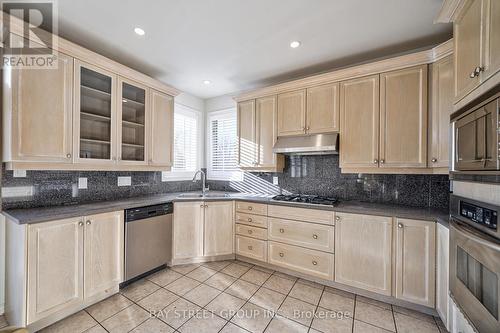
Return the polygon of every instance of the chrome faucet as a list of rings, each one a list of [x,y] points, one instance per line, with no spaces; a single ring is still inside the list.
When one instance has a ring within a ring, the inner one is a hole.
[[[196,178],[199,173],[201,173],[202,179],[202,194],[205,195],[205,193],[209,191],[209,187],[207,186],[206,185],[206,176],[205,172],[201,169],[195,173],[195,174],[192,181],[194,182],[192,183],[196,182]]]

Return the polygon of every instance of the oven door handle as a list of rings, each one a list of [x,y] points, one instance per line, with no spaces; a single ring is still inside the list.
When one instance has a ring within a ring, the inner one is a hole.
[[[450,220],[450,225],[465,237],[472,241],[476,242],[487,247],[492,249],[496,251],[500,251],[500,243],[496,242],[490,238],[483,236],[479,231],[474,228],[465,226],[463,224],[453,220]]]

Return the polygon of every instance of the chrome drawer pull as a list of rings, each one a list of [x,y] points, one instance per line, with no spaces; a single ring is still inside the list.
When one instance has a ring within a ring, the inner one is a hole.
[[[284,257],[284,253],[280,252],[279,255],[280,257]]]
[[[313,237],[313,239],[318,239],[318,235],[314,234]]]
[[[252,230],[248,230],[248,234],[252,234],[254,232]]]
[[[248,218],[248,222],[252,222],[252,218]]]
[[[341,217],[340,219],[340,216],[336,216],[335,219],[336,221],[340,221]]]
[[[252,246],[248,246],[248,250],[253,250],[253,247]]]
[[[398,228],[403,228],[403,224],[402,223],[398,223]]]
[[[250,210],[254,209],[250,206],[248,208],[248,210],[252,211]]]
[[[316,261],[312,261],[313,266],[314,265],[317,265],[317,262]]]
[[[282,228],[279,229],[280,233],[284,233],[284,229]]]

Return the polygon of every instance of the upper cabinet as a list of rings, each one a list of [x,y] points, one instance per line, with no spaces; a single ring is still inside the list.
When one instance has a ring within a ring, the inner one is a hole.
[[[3,161],[14,161],[18,162],[33,161],[44,163],[68,164],[72,162],[73,149],[72,145],[73,135],[72,127],[73,111],[73,74],[74,58],[59,52],[57,56],[58,69],[40,69],[34,70],[3,68],[3,89],[4,111],[3,120],[4,124],[3,149]]]
[[[340,167],[378,167],[379,145],[379,119],[380,115],[379,88],[379,75],[375,75],[367,77],[345,81],[340,84],[341,145],[340,152]]]
[[[384,73],[380,75],[380,153],[379,166],[391,168],[397,167],[414,168],[426,167],[427,161],[427,65],[422,65],[401,70]]]
[[[323,85],[307,89],[306,127],[307,134],[325,133],[339,131],[339,86],[338,82],[333,84]]]
[[[455,2],[456,12],[452,17],[448,17],[446,22],[454,21],[455,82],[455,109],[459,109],[495,86],[500,82],[500,33],[500,3],[496,0],[464,0]]]
[[[74,150],[77,154],[74,160],[79,163],[106,164],[112,164],[116,162],[116,91],[117,77],[112,73],[83,62],[75,61],[75,90],[74,107]]]
[[[150,140],[149,147],[149,166],[171,167],[173,162],[174,125],[174,98],[171,96],[155,90],[151,90],[151,122],[145,123],[150,125],[151,130],[149,136]]]
[[[276,96],[268,96],[253,100],[245,101],[238,103],[238,163],[240,168],[250,171],[258,171],[281,172],[284,166],[283,156],[274,154],[272,150],[277,138],[278,119],[277,110],[277,100]]]
[[[446,173],[449,169],[450,143],[450,116],[453,110],[453,84],[454,76],[452,56],[448,56],[430,65],[430,73],[429,120],[429,133],[428,166],[432,168],[443,168]]]
[[[306,132],[306,89],[284,93],[278,95],[278,136],[289,136],[305,134]]]

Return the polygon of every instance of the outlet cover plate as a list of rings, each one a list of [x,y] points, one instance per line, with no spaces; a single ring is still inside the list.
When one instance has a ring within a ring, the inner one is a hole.
[[[278,185],[279,184],[278,177],[277,176],[273,176],[273,185]]]
[[[26,176],[26,170],[18,169],[17,169],[13,171],[13,177],[16,178],[25,178]]]
[[[78,180],[78,189],[85,189],[89,188],[87,186],[87,178],[83,177],[79,177]]]
[[[118,180],[117,185],[120,186],[131,186],[131,177],[129,176],[125,176],[121,177],[118,177]]]

